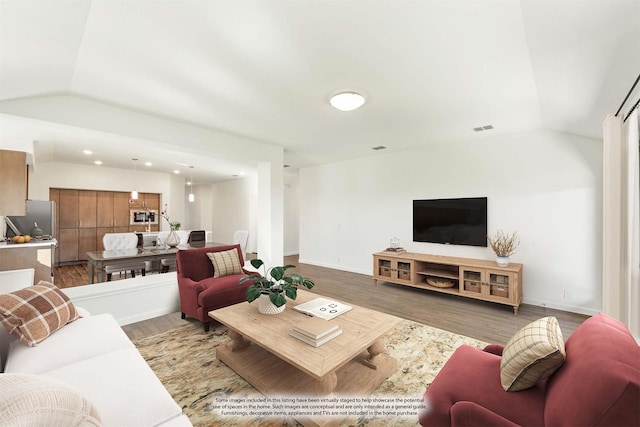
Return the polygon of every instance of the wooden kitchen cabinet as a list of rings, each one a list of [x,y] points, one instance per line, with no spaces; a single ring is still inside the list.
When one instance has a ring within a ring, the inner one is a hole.
[[[94,226],[94,228],[82,228],[78,229],[78,245],[77,260],[86,260],[86,252],[93,252],[98,250],[97,234],[97,230]]]
[[[78,190],[78,224],[79,228],[96,228],[97,220],[97,191]]]
[[[0,215],[7,216],[11,215],[20,216],[26,215],[26,201],[28,197],[28,169],[26,161],[26,153],[20,151],[0,150],[0,181],[2,184],[2,197],[0,197]]]
[[[59,192],[59,203],[60,207],[59,212],[59,226],[60,230],[65,229],[77,229],[79,224],[79,205],[78,190],[60,189]]]
[[[96,233],[96,250],[104,250],[103,241],[103,236],[108,233],[120,233],[129,232],[130,202],[130,192],[121,192],[103,191],[98,193],[98,219]]]
[[[139,198],[131,204],[131,209],[136,210],[141,210],[145,209],[152,210],[157,212],[157,224],[150,224],[149,227],[150,231],[155,232],[159,231],[159,226],[161,218],[160,215],[160,194],[156,193],[139,193]],[[129,224],[129,232],[147,232],[147,224],[139,224]]]
[[[130,220],[130,193],[126,192],[113,192],[114,201],[113,214],[114,221],[113,226],[118,229],[123,231],[115,231],[118,232],[127,232]]]
[[[64,229],[60,228],[58,237],[57,235],[58,245],[58,263],[64,263],[78,260],[78,228],[73,229],[69,228]]]
[[[160,211],[160,194],[156,193],[143,193],[144,198],[144,202],[147,208],[151,210],[156,210]]]
[[[49,194],[51,200],[56,202],[56,217],[55,234],[58,238],[59,249],[56,253],[56,263],[68,263],[82,261],[86,261],[86,253],[98,250],[104,250],[103,243],[103,236],[108,233],[120,233],[138,231],[144,231],[141,225],[136,226],[130,225],[130,210],[139,208],[143,206],[159,211],[160,199],[160,194],[154,193],[140,193],[141,198],[130,205],[130,192],[84,190],[51,188]],[[152,231],[159,231],[158,224],[150,226]]]
[[[107,227],[109,228],[114,226],[114,193],[110,191],[98,191],[96,195],[96,227]]]

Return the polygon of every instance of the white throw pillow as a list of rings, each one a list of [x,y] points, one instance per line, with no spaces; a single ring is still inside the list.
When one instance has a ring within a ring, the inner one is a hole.
[[[89,427],[102,425],[100,418],[95,408],[89,400],[64,382],[36,375],[20,374],[0,374],[0,426],[78,426]]]

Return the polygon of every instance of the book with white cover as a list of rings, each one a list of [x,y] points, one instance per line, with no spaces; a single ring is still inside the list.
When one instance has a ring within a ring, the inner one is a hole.
[[[351,306],[335,301],[322,298],[317,298],[313,300],[293,307],[296,310],[311,316],[319,317],[328,320],[332,319],[351,310]]]
[[[342,334],[342,329],[338,329],[328,335],[325,335],[322,339],[315,340],[305,335],[298,333],[294,331],[290,331],[290,335],[306,343],[315,347],[318,347],[323,344]]]
[[[302,321],[298,322],[293,328],[295,332],[303,334],[313,339],[319,339],[328,334],[338,329],[339,325],[335,322],[329,321],[319,317],[305,317]]]

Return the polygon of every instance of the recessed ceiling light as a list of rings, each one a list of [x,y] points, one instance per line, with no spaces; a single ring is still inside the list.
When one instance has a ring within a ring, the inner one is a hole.
[[[93,152],[90,150],[86,149],[82,151],[85,155],[91,155]]]
[[[351,111],[356,109],[362,106],[366,102],[363,96],[355,92],[341,92],[331,97],[330,103],[333,107],[342,111]]]
[[[103,162],[100,160],[96,160],[93,162],[97,165],[102,165]]]
[[[152,166],[152,163],[150,162],[145,162],[145,165],[148,166]]]
[[[180,171],[178,170],[174,170],[174,174],[180,174]]]

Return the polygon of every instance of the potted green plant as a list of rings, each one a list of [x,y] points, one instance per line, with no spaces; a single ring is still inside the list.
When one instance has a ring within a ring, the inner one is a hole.
[[[266,314],[276,314],[285,310],[286,296],[294,301],[297,297],[297,291],[299,286],[303,286],[310,289],[315,285],[313,281],[297,273],[286,274],[287,270],[296,266],[292,265],[278,266],[267,268],[263,261],[259,259],[250,260],[251,265],[259,272],[240,279],[239,283],[252,282],[246,292],[246,299],[250,303],[260,298],[259,305],[259,312]]]
[[[520,240],[516,231],[511,234],[507,234],[500,230],[499,229],[494,237],[488,237],[488,241],[491,247],[497,256],[496,261],[499,266],[506,267],[509,265],[510,261],[509,257],[514,253],[520,242]]]

